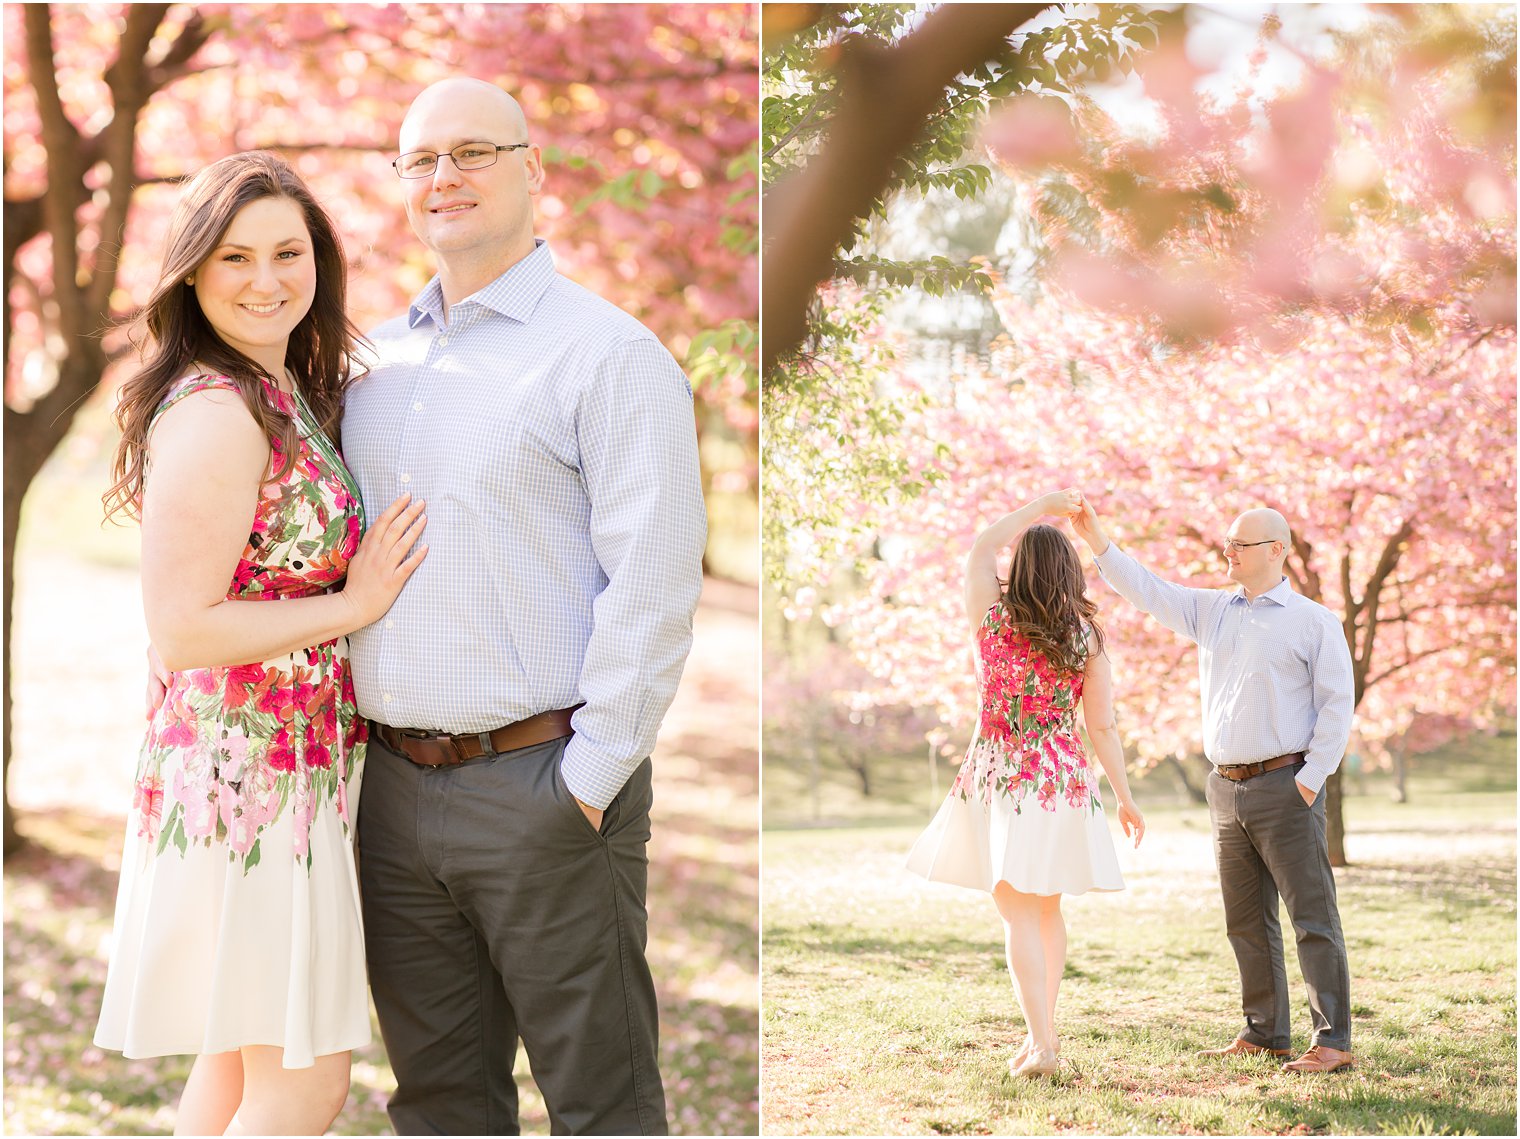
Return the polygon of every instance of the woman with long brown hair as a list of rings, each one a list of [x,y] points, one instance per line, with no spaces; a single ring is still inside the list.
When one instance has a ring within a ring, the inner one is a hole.
[[[1044,515],[1074,516],[1081,511],[1082,494],[1074,488],[1048,494],[998,520],[978,535],[966,563],[965,603],[976,646],[980,691],[979,727],[945,803],[911,850],[908,867],[930,879],[989,892],[1004,924],[1006,962],[1027,1026],[1027,1038],[1008,1063],[1019,1078],[1050,1073],[1059,1065],[1054,1011],[1066,957],[1066,931],[1059,904],[1062,895],[1124,888],[1098,785],[1077,730],[1076,712],[1079,702],[1094,751],[1118,798],[1120,825],[1139,845],[1145,824],[1130,794],[1113,710],[1111,669],[1077,552],[1059,529],[1035,522]],[[997,555],[1014,543],[1006,585],[997,576]]]
[[[341,458],[334,433],[358,338],[345,313],[345,263],[333,223],[289,165],[275,155],[252,151],[215,162],[189,182],[170,225],[161,277],[142,313],[144,366],[124,385],[118,415],[123,432],[106,507],[141,519],[143,598],[150,637],[171,676],[141,751],[118,892],[113,946],[96,1043],[132,1057],[196,1054],[175,1129],[182,1134],[322,1134],[348,1096],[350,1050],[371,1038],[352,836],[366,741],[348,670],[345,634],[383,616],[421,559],[422,504],[398,499],[364,531],[361,498]]]

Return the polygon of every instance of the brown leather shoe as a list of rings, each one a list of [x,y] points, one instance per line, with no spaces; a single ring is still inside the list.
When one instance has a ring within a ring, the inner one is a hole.
[[[1251,1043],[1243,1039],[1237,1039],[1224,1048],[1202,1050],[1197,1053],[1199,1057],[1212,1059],[1261,1054],[1266,1053],[1276,1057],[1287,1057],[1292,1055],[1291,1049],[1271,1049]]]
[[[1328,1073],[1355,1066],[1351,1052],[1337,1050],[1324,1045],[1314,1045],[1300,1058],[1282,1065],[1282,1070],[1310,1074]]]

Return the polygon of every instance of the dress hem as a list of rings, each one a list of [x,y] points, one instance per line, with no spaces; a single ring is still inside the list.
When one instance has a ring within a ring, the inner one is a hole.
[[[126,1047],[107,1043],[95,1038],[92,1042],[97,1048],[118,1053],[128,1060],[142,1060],[176,1056],[220,1055],[240,1051],[242,1047],[261,1046],[278,1048],[285,1052],[290,1051],[286,1044],[271,1041],[249,1040],[241,1044],[222,1049],[208,1050],[203,1047],[154,1047],[143,1050],[130,1050]],[[335,1047],[324,1051],[310,1050],[313,1057],[310,1063],[290,1065],[282,1063],[282,1068],[289,1070],[302,1070],[314,1066],[316,1059],[344,1052],[352,1052],[373,1042],[373,1032],[367,1030],[362,1039],[356,1039],[354,1043]]]

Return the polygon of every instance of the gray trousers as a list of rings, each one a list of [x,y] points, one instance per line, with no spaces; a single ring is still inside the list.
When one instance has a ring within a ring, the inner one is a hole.
[[[1216,857],[1225,909],[1227,933],[1239,966],[1245,1024],[1238,1037],[1260,1047],[1290,1049],[1291,1018],[1278,909],[1281,895],[1295,931],[1300,968],[1308,991],[1312,1023],[1311,1043],[1350,1051],[1349,972],[1328,851],[1323,790],[1311,806],[1304,803],[1294,779],[1302,764],[1295,764],[1236,783],[1212,771],[1206,785]]]
[[[647,757],[607,809],[599,833],[587,820],[559,775],[566,739],[438,769],[420,768],[380,743],[371,735],[359,813],[359,861],[369,976],[385,1046],[399,1085],[387,1108],[398,1135],[518,1135],[518,1095],[512,1075],[518,1037],[522,1039],[555,1134],[666,1134],[664,1094],[657,1064],[658,1007],[645,955],[647,935],[646,889],[651,783]]]

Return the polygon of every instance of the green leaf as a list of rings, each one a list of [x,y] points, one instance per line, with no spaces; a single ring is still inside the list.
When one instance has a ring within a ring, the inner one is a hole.
[[[172,810],[168,819],[161,824],[161,828],[157,840],[155,853],[159,855],[163,854],[172,836],[173,831],[182,812],[182,806],[177,804]]]

